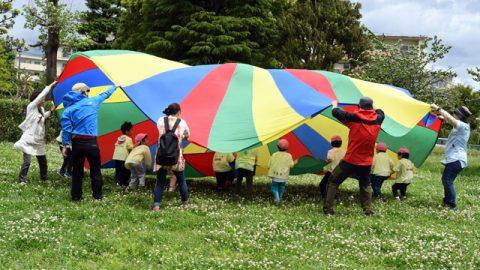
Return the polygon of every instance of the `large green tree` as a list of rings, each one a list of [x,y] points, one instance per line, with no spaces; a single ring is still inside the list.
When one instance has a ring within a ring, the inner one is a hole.
[[[112,44],[115,39],[117,30],[119,26],[120,15],[122,10],[121,5],[121,0],[86,0],[87,10],[81,13],[81,23],[78,29],[80,34],[85,35],[88,42],[85,43],[83,47],[79,48],[79,50],[100,49],[108,49],[112,48]]]
[[[279,18],[279,22],[281,33],[281,42],[277,51],[277,57],[284,67],[314,69],[332,69],[333,65],[341,60],[345,60],[354,66],[364,61],[366,56],[365,52],[370,46],[368,34],[368,30],[361,25],[360,20],[361,16],[360,11],[361,5],[358,3],[351,3],[350,1],[336,0],[300,0],[296,1],[292,1],[290,5],[282,14]]]

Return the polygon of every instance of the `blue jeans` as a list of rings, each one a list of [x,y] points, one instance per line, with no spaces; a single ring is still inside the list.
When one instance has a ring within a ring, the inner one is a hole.
[[[272,181],[271,187],[271,191],[273,195],[274,199],[275,202],[278,203],[282,200],[282,197],[285,191],[286,187],[286,182],[282,182]]]
[[[456,194],[454,186],[454,181],[459,173],[463,170],[460,161],[457,161],[446,164],[442,175],[442,183],[444,187],[444,197],[443,202],[451,208],[456,208]]]
[[[167,186],[167,181],[166,174],[167,176],[167,171],[163,169],[159,169],[157,173],[157,177],[156,184],[154,191],[154,205],[160,205],[162,201],[163,194],[166,184]],[[177,182],[180,189],[181,199],[183,203],[189,202],[188,201],[189,196],[188,191],[188,189],[184,175],[184,174],[183,170],[182,172],[174,172],[177,179]]]
[[[382,176],[370,174],[370,181],[373,191],[373,196],[377,198],[381,197],[382,196],[381,189],[384,181],[388,179],[390,177],[386,176]]]

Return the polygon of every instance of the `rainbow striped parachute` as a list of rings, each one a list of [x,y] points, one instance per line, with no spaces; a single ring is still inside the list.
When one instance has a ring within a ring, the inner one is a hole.
[[[317,173],[322,171],[327,152],[330,148],[329,140],[332,135],[339,134],[346,142],[348,129],[331,116],[331,102],[337,100],[347,110],[351,110],[362,96],[370,96],[374,101],[374,106],[385,111],[386,117],[378,140],[387,143],[392,158],[399,147],[409,147],[412,161],[420,167],[431,151],[436,141],[441,122],[435,115],[430,114],[428,105],[412,98],[408,91],[391,86],[367,82],[332,72],[290,69],[278,70],[274,69],[268,70],[249,65],[232,63],[215,65],[189,66],[142,53],[116,50],[80,52],[72,56],[60,77],[53,93],[55,104],[61,114],[63,97],[76,82],[83,82],[91,87],[91,95],[97,95],[113,84],[123,85],[124,91],[119,89],[101,106],[99,114],[99,139],[103,167],[112,167],[111,159],[116,138],[120,135],[119,127],[125,120],[134,123],[134,133],[143,132],[149,134],[153,152],[159,135],[155,124],[168,104],[178,102],[182,108],[182,116],[187,122],[191,130],[190,142],[183,143],[187,161],[186,175],[191,178],[214,174],[211,167],[213,151],[234,152],[253,147],[259,147],[258,174],[265,174],[270,154],[276,151],[276,141],[281,137],[287,138],[291,145],[289,151],[298,162],[292,174]]]

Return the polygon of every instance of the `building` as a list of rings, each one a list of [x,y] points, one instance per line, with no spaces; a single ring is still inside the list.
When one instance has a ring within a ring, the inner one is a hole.
[[[31,74],[31,80],[39,80],[41,74],[45,73],[46,64],[46,60],[42,53],[28,52],[24,53],[18,53],[14,61],[15,66],[20,72],[25,73]],[[67,52],[60,48],[57,53],[57,77],[61,74],[70,56]]]

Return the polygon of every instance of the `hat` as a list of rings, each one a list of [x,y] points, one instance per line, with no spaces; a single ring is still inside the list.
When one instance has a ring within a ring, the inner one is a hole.
[[[472,114],[469,109],[465,106],[460,106],[462,107],[456,108],[454,112],[460,119],[465,120],[472,115]]]
[[[77,83],[72,86],[72,90],[76,92],[81,92],[79,93],[85,92],[90,89],[85,83],[80,83],[82,82],[78,83]]]
[[[369,110],[373,109],[373,100],[371,98],[367,97],[362,97],[359,102],[359,107],[362,109]]]
[[[387,151],[387,145],[385,143],[381,142],[377,144],[376,149],[379,151],[383,151],[383,152]]]
[[[277,145],[280,149],[287,150],[289,146],[289,142],[285,139],[280,139],[277,144]]]
[[[331,138],[331,142],[336,142],[337,141],[341,142],[342,140],[342,139],[339,135],[335,135]]]
[[[400,154],[409,154],[409,149],[405,147],[403,147],[399,149],[397,153]]]
[[[135,146],[139,145],[143,139],[147,137],[148,135],[144,133],[140,133],[136,135],[135,138]]]

